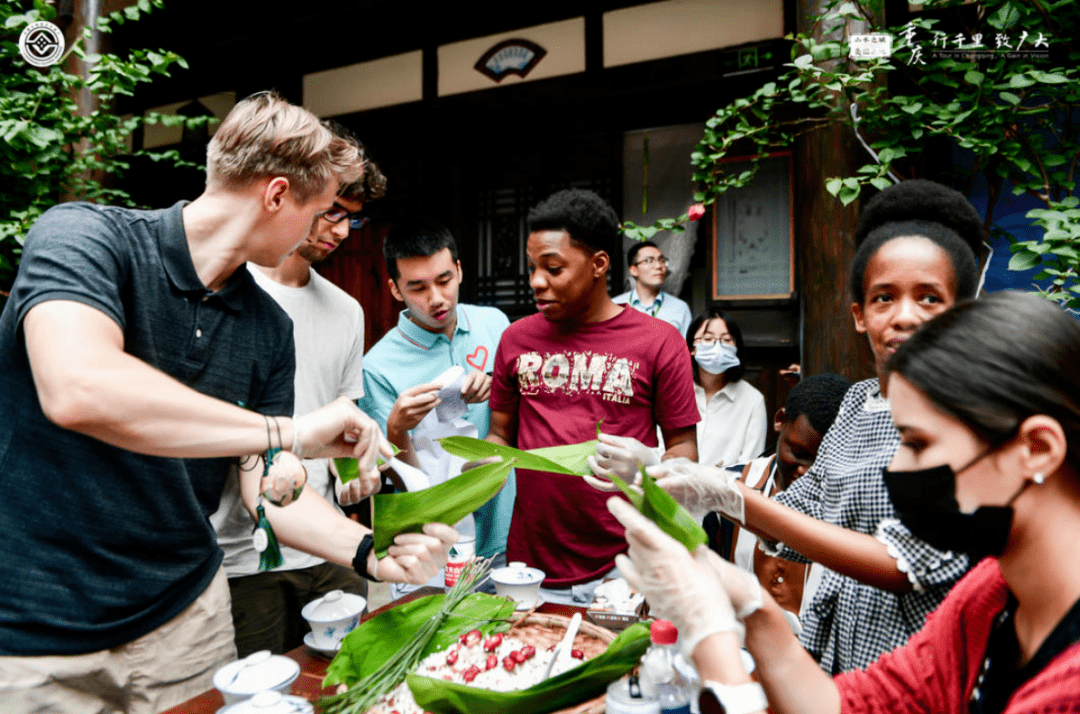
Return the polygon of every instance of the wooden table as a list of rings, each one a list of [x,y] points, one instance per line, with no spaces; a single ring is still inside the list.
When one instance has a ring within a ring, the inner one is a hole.
[[[330,660],[303,645],[284,654],[299,663],[301,668],[300,674],[293,684],[290,693],[313,702],[331,690],[322,691],[321,684]],[[225,705],[220,693],[215,689],[211,689],[162,713],[163,714],[214,714]],[[425,587],[364,616],[363,621],[375,616],[396,605],[426,596],[445,592],[440,588]],[[542,613],[563,615],[569,617],[576,612],[584,612],[584,608],[550,603],[544,603],[536,611]]]

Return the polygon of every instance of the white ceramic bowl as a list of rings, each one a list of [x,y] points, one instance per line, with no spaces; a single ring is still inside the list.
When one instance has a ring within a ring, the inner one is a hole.
[[[314,714],[314,706],[301,696],[285,695],[275,691],[262,691],[248,699],[220,710],[217,714]]]
[[[311,627],[314,644],[317,649],[334,650],[339,648],[343,638],[359,624],[360,618],[367,604],[364,597],[339,590],[334,590],[304,606],[302,615]]]
[[[227,664],[218,670],[213,677],[213,684],[221,693],[227,705],[244,701],[263,691],[274,691],[286,694],[300,673],[300,666],[294,659],[279,655],[272,655],[269,650],[263,650],[252,654],[244,659]]]
[[[495,585],[497,596],[508,597],[523,606],[532,606],[539,598],[539,590],[546,574],[538,569],[530,567],[521,562],[512,562],[506,567],[496,569],[491,571],[490,576]]]

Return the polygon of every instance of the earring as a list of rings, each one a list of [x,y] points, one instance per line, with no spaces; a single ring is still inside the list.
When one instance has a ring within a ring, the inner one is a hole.
[[[1037,472],[1033,475],[1032,479],[1035,484],[1040,485],[1044,483],[1045,479],[1045,475],[1041,472]]]

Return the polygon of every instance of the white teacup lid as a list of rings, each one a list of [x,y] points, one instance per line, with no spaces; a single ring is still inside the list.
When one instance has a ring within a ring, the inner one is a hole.
[[[236,695],[248,695],[277,687],[297,676],[300,668],[298,663],[291,658],[279,655],[272,655],[269,650],[262,650],[254,653],[241,660],[225,665],[216,672],[213,679],[215,688],[223,692]]]
[[[222,714],[312,714],[314,709],[311,703],[301,697],[286,695],[273,691],[261,691],[249,699],[222,710]]]
[[[302,615],[307,621],[322,622],[341,620],[360,615],[366,606],[366,600],[361,596],[339,590],[332,590],[323,597],[310,602],[302,608]]]
[[[523,562],[516,561],[509,563],[507,567],[499,568],[491,571],[490,576],[493,581],[498,583],[511,585],[540,583],[544,578],[546,573],[536,568],[529,567]]]

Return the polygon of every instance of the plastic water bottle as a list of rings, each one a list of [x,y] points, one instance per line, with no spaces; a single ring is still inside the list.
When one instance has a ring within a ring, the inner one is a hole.
[[[652,643],[642,659],[640,681],[643,696],[647,698],[656,698],[659,702],[661,714],[691,714],[690,702],[691,696],[688,684],[675,667],[675,660],[678,653],[678,631],[671,622],[664,620],[656,620],[651,624],[650,634]]]

